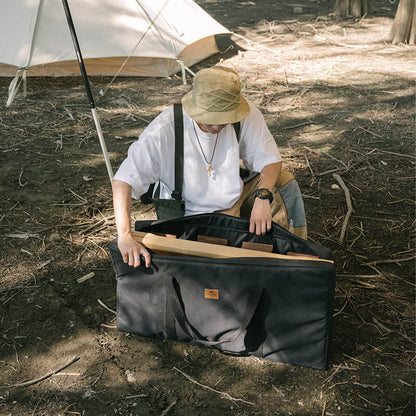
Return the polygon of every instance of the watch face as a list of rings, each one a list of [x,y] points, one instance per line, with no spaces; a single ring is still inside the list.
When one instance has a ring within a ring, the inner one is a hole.
[[[257,197],[261,199],[268,199],[271,203],[273,200],[273,196],[271,192],[268,189],[264,188],[259,188],[261,189],[257,189],[256,194]]]
[[[257,197],[264,200],[265,199],[269,199],[270,203],[273,201],[273,196],[271,192],[266,188],[259,188],[261,189],[257,189],[256,194]]]
[[[270,192],[265,189],[260,189],[259,191],[258,189],[258,194],[260,198],[264,199],[268,198],[269,193]]]

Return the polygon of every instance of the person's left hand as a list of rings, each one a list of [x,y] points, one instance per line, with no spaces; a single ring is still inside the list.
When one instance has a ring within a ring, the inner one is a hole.
[[[271,230],[272,222],[271,205],[268,199],[255,198],[251,214],[249,231],[258,235],[263,235],[267,232]]]

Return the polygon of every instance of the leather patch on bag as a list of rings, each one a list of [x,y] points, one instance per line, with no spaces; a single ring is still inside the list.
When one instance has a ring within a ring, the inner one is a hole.
[[[219,299],[219,290],[213,289],[204,289],[204,297],[208,299]]]

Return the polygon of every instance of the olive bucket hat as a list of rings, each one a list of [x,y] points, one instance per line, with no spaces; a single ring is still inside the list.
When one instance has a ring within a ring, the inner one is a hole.
[[[231,69],[220,66],[216,66],[209,68],[200,70],[195,76],[193,82],[193,89],[182,98],[182,104],[187,114],[193,119],[198,122],[206,124],[231,124],[242,120],[250,111],[247,101],[241,95],[241,87],[239,75]]]

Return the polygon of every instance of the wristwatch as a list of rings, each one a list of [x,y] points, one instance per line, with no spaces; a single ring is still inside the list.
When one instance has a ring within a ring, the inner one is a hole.
[[[273,199],[273,194],[266,188],[261,188],[256,190],[255,196],[261,199],[269,199],[270,203],[272,203]]]

